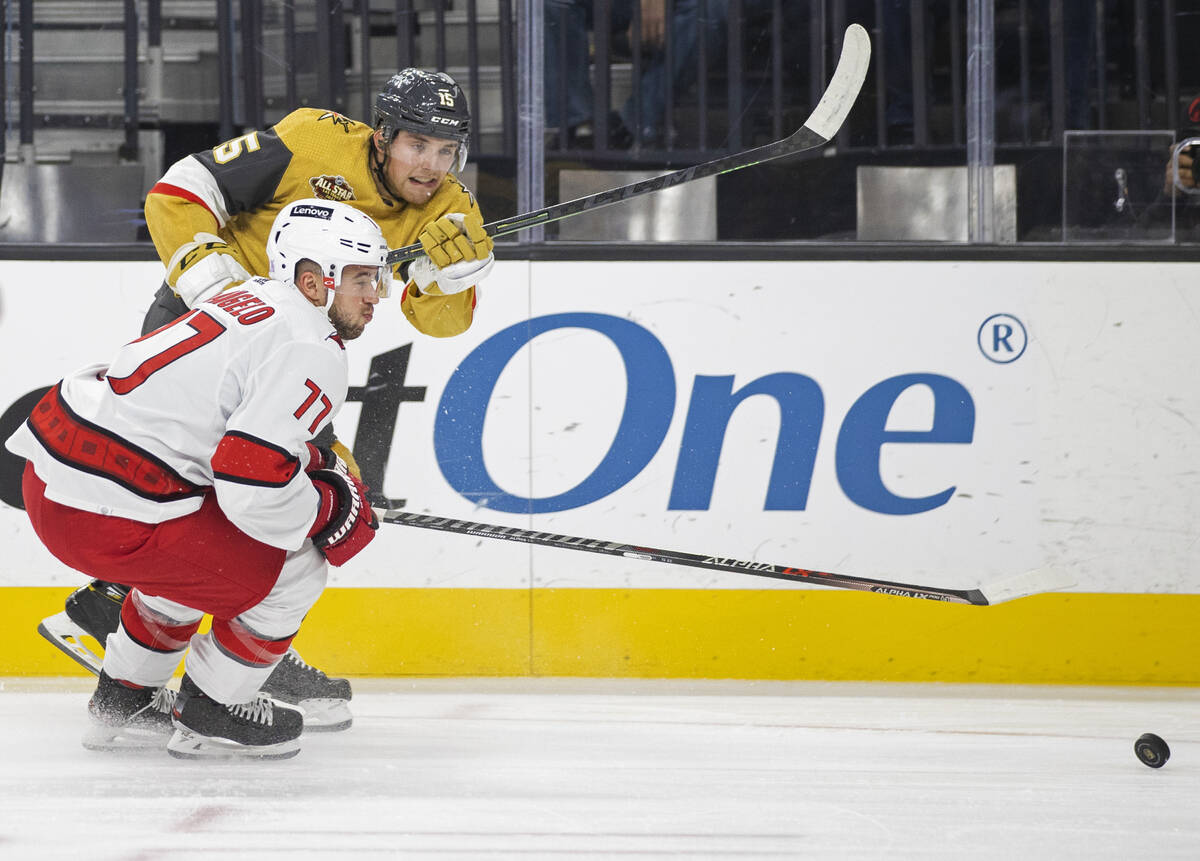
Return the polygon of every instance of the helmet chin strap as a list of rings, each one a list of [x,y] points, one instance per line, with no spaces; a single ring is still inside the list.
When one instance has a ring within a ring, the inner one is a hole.
[[[333,279],[329,277],[325,277],[322,284],[326,287],[325,301],[323,306],[325,311],[328,312],[332,305],[336,292],[333,283]]]
[[[381,188],[394,198],[396,202],[403,202],[402,196],[392,188],[387,178],[385,170],[388,159],[387,154],[381,150],[374,135],[369,140],[370,151],[369,156],[370,164],[375,177]]]

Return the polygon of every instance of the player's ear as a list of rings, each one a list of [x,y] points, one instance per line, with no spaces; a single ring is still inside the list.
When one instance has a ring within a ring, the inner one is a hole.
[[[296,277],[295,281],[297,288],[310,302],[319,307],[324,307],[326,298],[324,283],[319,273],[313,268],[301,265],[297,267]]]

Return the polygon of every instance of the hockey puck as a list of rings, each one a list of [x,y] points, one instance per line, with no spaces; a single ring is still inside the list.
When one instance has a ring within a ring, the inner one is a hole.
[[[1161,768],[1168,760],[1170,756],[1170,751],[1166,742],[1160,737],[1152,733],[1145,733],[1138,738],[1134,746],[1135,754],[1142,763],[1151,768]]]

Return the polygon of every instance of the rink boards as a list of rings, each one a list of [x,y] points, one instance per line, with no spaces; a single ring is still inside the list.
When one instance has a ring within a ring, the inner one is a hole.
[[[575,675],[1083,682],[1200,683],[1192,655],[1200,644],[1200,512],[1195,489],[1200,455],[1197,322],[1200,264],[957,262],[500,262],[484,287],[471,332],[443,341],[422,337],[386,305],[361,339],[350,345],[351,399],[334,426],[354,448],[370,484],[411,510],[502,525],[964,590],[1041,565],[1066,573],[1078,584],[1068,591],[983,609],[804,587],[759,578],[385,526],[369,549],[333,577],[297,642],[312,661],[349,674]],[[18,403],[74,367],[99,360],[135,333],[162,268],[156,263],[3,262],[0,266],[0,404],[6,429],[21,419]],[[0,673],[60,673],[72,666],[38,641],[33,627],[81,578],[46,555],[17,508],[1,505],[4,652]],[[12,501],[15,465],[0,463],[0,498]]]

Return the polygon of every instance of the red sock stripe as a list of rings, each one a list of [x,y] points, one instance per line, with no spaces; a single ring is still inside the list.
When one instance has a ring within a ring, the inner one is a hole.
[[[141,646],[156,652],[177,652],[186,648],[191,637],[199,627],[200,621],[172,624],[145,606],[137,592],[133,590],[122,604],[121,613],[121,623],[128,635]]]
[[[243,664],[259,667],[273,664],[288,650],[295,634],[279,639],[268,639],[256,635],[236,620],[219,620],[214,619],[212,629],[217,645],[229,656]]]

